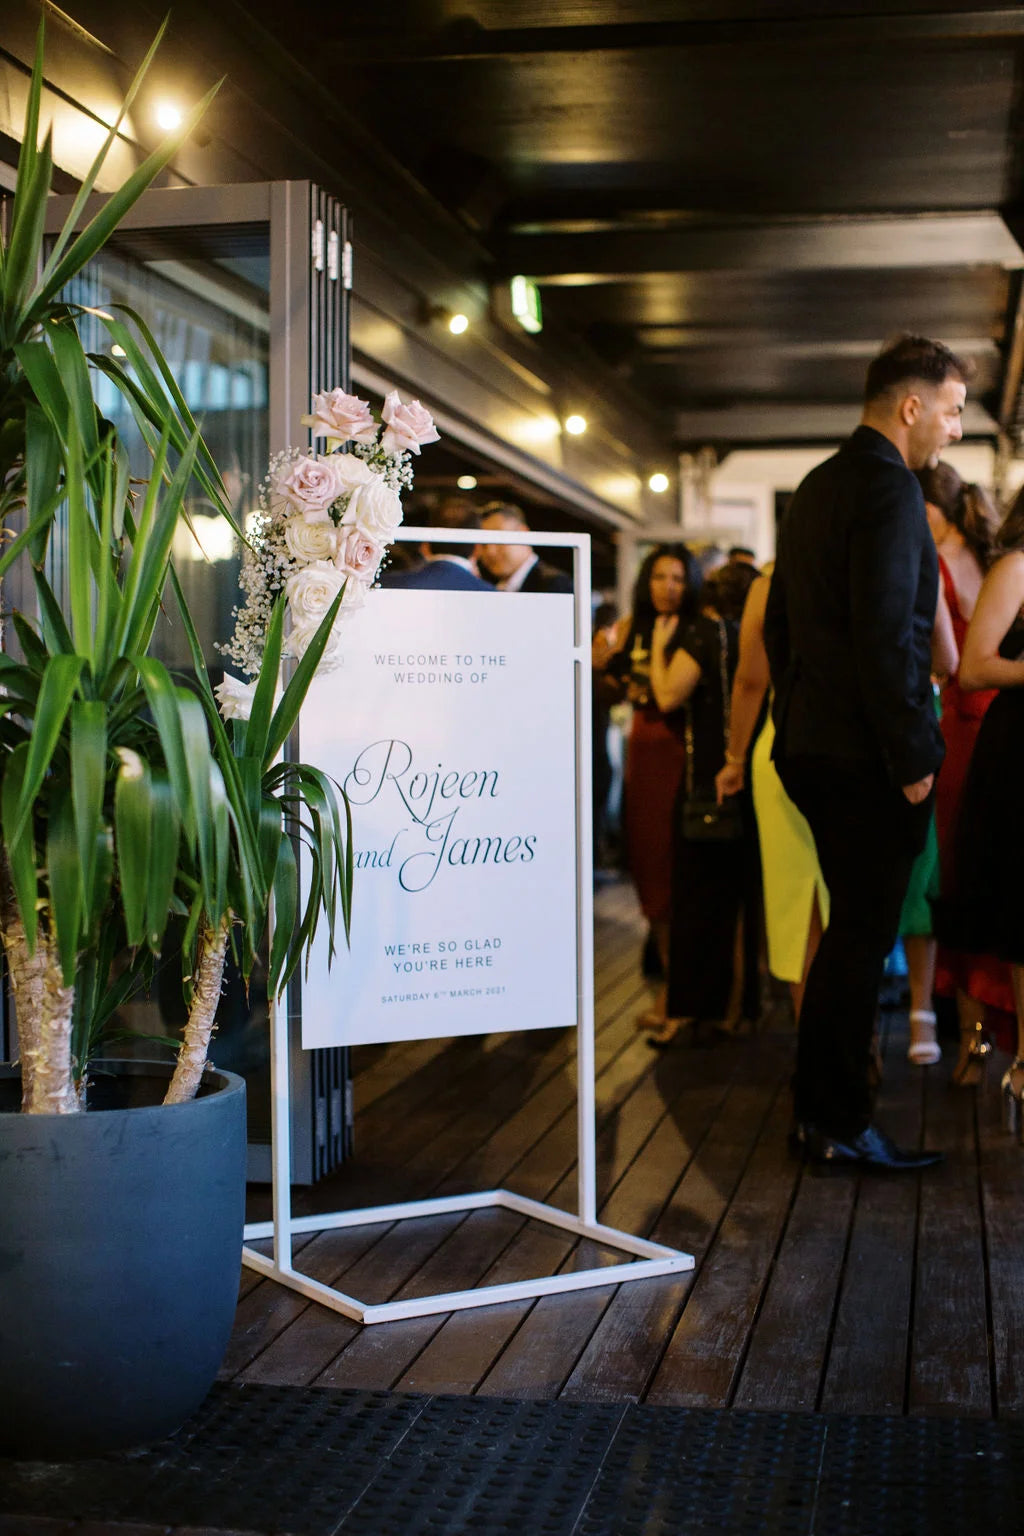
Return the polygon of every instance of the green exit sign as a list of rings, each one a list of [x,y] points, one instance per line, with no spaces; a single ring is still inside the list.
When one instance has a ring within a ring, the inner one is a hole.
[[[536,284],[524,276],[517,275],[510,280],[510,294],[512,314],[520,326],[529,333],[535,334],[540,332],[543,326],[540,291]]]

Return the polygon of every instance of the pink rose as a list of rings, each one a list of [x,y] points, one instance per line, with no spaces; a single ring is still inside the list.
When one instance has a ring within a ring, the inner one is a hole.
[[[360,581],[371,582],[375,576],[384,552],[383,545],[365,534],[357,526],[340,532],[338,549],[333,561],[339,571]]]
[[[386,398],[382,412],[382,419],[387,425],[380,443],[385,452],[396,452],[404,449],[419,455],[420,445],[440,440],[430,413],[416,400],[404,405],[396,391],[391,391]]]
[[[351,489],[344,470],[340,466],[341,455],[330,455],[325,458],[303,457],[289,464],[283,473],[278,476],[273,487],[275,493],[308,522],[313,523],[329,521],[329,508]]]
[[[310,427],[314,437],[326,437],[340,441],[354,440],[367,445],[375,440],[377,427],[367,402],[346,393],[339,388],[313,397],[311,414],[301,418],[302,424]]]

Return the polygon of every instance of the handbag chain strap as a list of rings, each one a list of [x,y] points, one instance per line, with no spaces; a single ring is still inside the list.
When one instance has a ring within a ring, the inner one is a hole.
[[[731,691],[728,684],[727,655],[728,641],[726,627],[720,615],[717,619],[719,638],[719,659],[722,705],[723,731],[723,751],[727,754],[730,734],[731,710]],[[686,768],[686,798],[691,801],[694,797],[694,746],[691,702],[687,700],[686,709],[685,736]]]

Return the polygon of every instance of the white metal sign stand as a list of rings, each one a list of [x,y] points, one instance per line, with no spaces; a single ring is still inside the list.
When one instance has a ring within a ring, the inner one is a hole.
[[[244,1265],[351,1319],[367,1324],[438,1314],[693,1270],[693,1256],[600,1224],[597,1220],[594,1027],[591,760],[591,601],[588,534],[529,534],[533,546],[572,548],[574,556],[575,629],[573,647],[576,719],[577,1019],[578,1215],[502,1189],[296,1218],[291,1211],[290,1090],[287,1012],[271,1004],[272,1059],[271,1063],[273,1174],[273,1220],[245,1225],[244,1240],[274,1239],[272,1257],[244,1245],[242,1254]],[[294,1267],[293,1242],[295,1235],[500,1207],[631,1255],[630,1261],[613,1265],[378,1304],[367,1303],[307,1276]],[[445,530],[445,543],[479,544],[476,531]],[[397,537],[407,541],[430,541],[431,530],[402,528]],[[487,543],[523,543],[522,533],[487,533]]]

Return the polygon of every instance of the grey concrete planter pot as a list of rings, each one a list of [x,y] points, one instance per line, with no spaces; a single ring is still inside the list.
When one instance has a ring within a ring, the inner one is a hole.
[[[19,1115],[20,1078],[8,1068],[0,1079],[0,1446],[1,1455],[53,1460],[145,1443],[168,1435],[199,1405],[215,1379],[231,1332],[237,1297],[244,1216],[246,1148],[245,1084],[234,1074],[209,1070],[194,1102],[164,1108],[160,1103],[170,1072],[159,1064],[134,1061],[96,1064],[88,1113],[69,1116]]]

